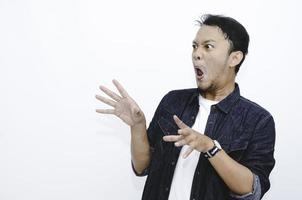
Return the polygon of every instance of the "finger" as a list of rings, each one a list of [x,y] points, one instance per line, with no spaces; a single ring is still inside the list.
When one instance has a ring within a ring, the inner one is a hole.
[[[129,97],[128,93],[127,92],[123,87],[117,80],[113,79],[112,81],[114,85],[115,85],[122,97]]]
[[[192,129],[187,127],[188,128],[180,129],[178,130],[178,134],[185,136],[191,135],[190,134]]]
[[[163,139],[164,141],[169,142],[174,142],[182,139],[184,138],[180,135],[170,135],[168,136],[164,136]]]
[[[96,98],[97,99],[103,102],[103,103],[107,103],[106,104],[111,106],[114,107],[115,107],[116,103],[113,101],[109,99],[102,96],[97,95],[95,96]]]
[[[193,147],[189,146],[185,153],[184,153],[182,157],[185,159],[186,158],[190,155],[188,154],[191,154],[194,149]]]
[[[179,147],[184,145],[188,144],[188,141],[186,139],[182,139],[180,140],[176,142],[175,141],[175,146]]]
[[[178,127],[182,129],[189,127],[181,120],[175,115],[173,115],[173,118]]]
[[[96,112],[104,114],[115,114],[115,110],[113,109],[96,109]]]
[[[122,98],[120,96],[115,93],[104,86],[100,86],[99,88],[105,93],[113,99],[117,101],[118,101]]]

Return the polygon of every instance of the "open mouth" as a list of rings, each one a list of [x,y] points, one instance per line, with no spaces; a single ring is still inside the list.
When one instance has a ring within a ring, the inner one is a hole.
[[[195,71],[198,79],[202,79],[204,74],[202,70],[198,68],[195,68]]]

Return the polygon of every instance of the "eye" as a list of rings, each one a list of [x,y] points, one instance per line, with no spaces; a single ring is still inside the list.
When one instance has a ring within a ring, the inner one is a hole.
[[[197,47],[197,45],[196,44],[192,44],[193,49],[196,49]]]
[[[207,49],[211,49],[215,47],[211,44],[206,44],[203,46]]]

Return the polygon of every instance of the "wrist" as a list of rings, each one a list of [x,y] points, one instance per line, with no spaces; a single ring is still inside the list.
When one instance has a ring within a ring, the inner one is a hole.
[[[212,140],[213,144],[213,147],[207,151],[205,153],[204,151],[204,156],[207,158],[211,158],[215,156],[216,154],[217,153],[222,150],[221,146],[217,140]]]
[[[131,130],[138,130],[145,129],[146,131],[146,120],[144,119],[143,121],[130,126]]]
[[[209,138],[209,139],[206,144],[206,147],[203,153],[204,153],[212,149],[215,145],[212,139]]]

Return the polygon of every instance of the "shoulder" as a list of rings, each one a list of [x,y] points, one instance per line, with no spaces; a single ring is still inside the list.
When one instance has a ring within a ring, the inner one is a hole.
[[[186,101],[188,100],[198,93],[198,92],[197,88],[189,88],[185,89],[180,89],[172,90],[167,93],[166,94],[163,98],[164,99],[166,99],[166,101]]]
[[[271,116],[270,112],[263,107],[257,103],[253,101],[242,96],[240,96],[240,102],[239,102],[241,106],[245,107],[251,111],[257,112],[267,116]]]
[[[239,101],[236,107],[237,107],[237,112],[241,112],[248,120],[249,118],[251,122],[255,122],[257,125],[257,127],[256,128],[264,123],[269,123],[267,122],[274,123],[274,121],[273,117],[269,111],[257,103],[251,100],[244,97],[240,96]]]
[[[197,88],[188,88],[184,89],[177,89],[169,91],[167,94],[171,95],[184,96],[190,95],[194,94],[197,90]]]
[[[161,113],[167,111],[168,113],[177,114],[181,114],[188,104],[190,102],[194,99],[194,97],[198,95],[198,89],[196,88],[189,88],[187,89],[180,89],[172,90],[166,93],[162,99],[158,107],[159,113]]]

